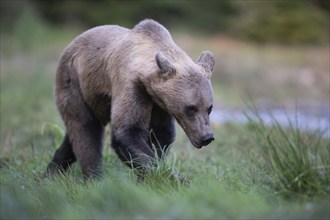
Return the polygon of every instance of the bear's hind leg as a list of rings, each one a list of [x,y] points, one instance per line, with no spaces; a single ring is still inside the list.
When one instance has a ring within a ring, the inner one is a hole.
[[[57,173],[66,171],[69,166],[74,162],[76,161],[76,158],[72,150],[72,146],[68,137],[68,135],[65,135],[64,139],[60,147],[56,151],[51,162],[49,164],[47,168],[47,170],[44,177],[48,177],[53,175]]]
[[[95,120],[90,120],[86,122],[71,122],[71,127],[70,140],[72,141],[73,151],[79,163],[85,179],[87,179],[101,176],[101,169],[102,147],[104,127],[97,119],[93,119]]]
[[[56,79],[55,95],[56,99],[56,103],[59,111],[65,124],[68,137],[72,146],[72,150],[78,162],[79,163],[85,179],[87,179],[100,176],[101,172],[101,164],[103,133],[104,128],[101,122],[96,117],[93,111],[87,103],[82,94],[81,87],[79,84],[78,74],[74,65],[74,59],[69,57],[73,55],[68,52],[62,56],[57,72]]]

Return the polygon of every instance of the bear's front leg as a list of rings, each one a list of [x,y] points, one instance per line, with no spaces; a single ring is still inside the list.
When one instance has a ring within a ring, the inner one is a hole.
[[[131,88],[122,89],[113,95],[111,114],[111,131],[112,147],[123,162],[130,167],[145,170],[145,171],[154,164],[155,153],[149,144],[149,130],[152,107],[152,103],[145,94],[135,87]]]
[[[155,153],[150,147],[147,141],[149,134],[147,130],[136,125],[128,128],[124,128],[124,129],[118,132],[114,131],[112,133],[112,146],[115,151],[121,160],[127,165],[132,168],[145,171],[154,164]]]
[[[172,116],[167,112],[161,109],[158,105],[154,104],[152,110],[151,122],[150,123],[150,128],[152,132],[150,136],[151,142],[156,149],[157,151],[158,157],[160,158],[164,157],[168,153],[170,145],[174,142],[175,136],[175,122],[173,116]]]

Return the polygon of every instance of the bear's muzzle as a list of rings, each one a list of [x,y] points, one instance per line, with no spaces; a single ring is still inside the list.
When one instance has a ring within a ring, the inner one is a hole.
[[[201,142],[202,146],[206,146],[214,140],[213,134],[211,133],[209,134],[208,134],[202,137]]]

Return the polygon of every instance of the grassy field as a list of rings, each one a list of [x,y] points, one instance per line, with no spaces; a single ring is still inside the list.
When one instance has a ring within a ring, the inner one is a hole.
[[[42,26],[37,26],[38,32],[30,33],[29,38],[23,38],[18,30],[15,36],[1,36],[1,101],[0,180],[1,194],[0,219],[68,219],[161,218],[176,219],[180,218],[199,219],[211,218],[272,219],[329,219],[330,213],[330,140],[321,136],[320,132],[303,133],[292,128],[285,129],[278,125],[269,128],[261,121],[251,122],[246,125],[234,124],[214,125],[214,129],[216,141],[209,146],[200,150],[194,149],[179,127],[176,141],[166,162],[160,161],[158,166],[154,168],[144,182],[138,184],[133,172],[124,167],[109,147],[110,137],[106,135],[104,150],[104,176],[102,180],[84,183],[78,166],[74,165],[67,174],[53,179],[43,179],[42,175],[55,150],[61,142],[64,127],[53,101],[53,84],[57,61],[62,50],[78,32],[46,29]],[[329,61],[325,48],[289,48],[273,46],[258,46],[218,37],[210,38],[206,40],[201,37],[189,38],[181,34],[176,34],[177,42],[196,57],[201,49],[214,50],[219,60],[214,78],[216,102],[221,102],[226,105],[243,106],[241,99],[242,94],[252,95],[256,101],[265,96],[276,102],[287,103],[289,98],[293,99],[298,96],[323,102],[327,98],[324,92],[329,88],[326,82],[329,71]],[[313,80],[299,83],[294,80],[304,67],[316,74],[304,73],[309,77],[320,79],[318,86]],[[171,177],[171,173],[178,173],[189,181],[189,185]],[[321,60],[312,56],[311,51],[318,55]],[[256,62],[261,59],[266,62],[261,64]],[[289,77],[290,81],[286,81],[283,77]],[[286,86],[282,82],[292,82]],[[311,88],[310,93],[304,90]]]

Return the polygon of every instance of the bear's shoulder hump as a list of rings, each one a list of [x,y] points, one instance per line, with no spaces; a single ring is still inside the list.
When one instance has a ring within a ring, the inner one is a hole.
[[[133,32],[145,34],[146,35],[157,40],[162,39],[171,38],[170,34],[166,28],[164,26],[157,22],[151,19],[145,19],[136,25],[132,30]]]

